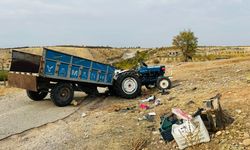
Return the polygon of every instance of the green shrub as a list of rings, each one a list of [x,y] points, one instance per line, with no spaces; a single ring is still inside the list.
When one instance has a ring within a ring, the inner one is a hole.
[[[137,66],[139,62],[140,63],[141,61],[145,61],[147,60],[149,56],[148,52],[144,51],[142,52],[137,52],[135,56],[135,57],[129,59],[123,60],[114,64],[114,66],[120,69],[131,69]]]
[[[7,80],[8,76],[8,71],[0,71],[0,81],[4,81],[4,79]]]

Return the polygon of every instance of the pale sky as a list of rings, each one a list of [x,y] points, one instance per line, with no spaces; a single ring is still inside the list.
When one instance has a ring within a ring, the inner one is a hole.
[[[199,39],[199,45],[250,45],[250,0],[0,0],[0,47],[33,46],[41,46],[67,44],[90,45],[107,45],[116,47],[131,46],[152,47],[171,46],[173,36],[177,35],[181,31],[185,29],[191,29]]]

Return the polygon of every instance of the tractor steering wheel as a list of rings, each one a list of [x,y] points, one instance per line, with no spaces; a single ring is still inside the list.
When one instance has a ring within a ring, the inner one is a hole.
[[[149,66],[144,62],[142,60],[140,63],[140,66],[147,67]]]

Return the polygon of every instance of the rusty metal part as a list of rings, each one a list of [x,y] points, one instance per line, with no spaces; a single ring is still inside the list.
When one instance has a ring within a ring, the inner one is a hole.
[[[35,76],[24,74],[9,73],[8,76],[8,85],[11,87],[15,87],[29,90],[33,91],[37,91],[37,77]]]
[[[11,64],[10,71],[21,72],[38,73],[39,71],[41,56],[27,53],[22,52],[13,50],[12,53],[12,60]]]
[[[225,129],[225,117],[221,107],[220,102],[221,94],[217,94],[215,97],[211,98],[208,100],[203,101],[204,105],[204,110],[201,115],[202,118],[206,126],[209,131],[217,131],[221,129]]]

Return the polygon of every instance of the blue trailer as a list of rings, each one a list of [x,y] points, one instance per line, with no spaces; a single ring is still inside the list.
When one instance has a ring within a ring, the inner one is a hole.
[[[27,90],[27,95],[33,100],[42,100],[50,91],[52,101],[58,106],[65,106],[71,103],[73,96],[74,91],[83,91],[88,94],[97,92],[97,87],[107,87],[112,86],[113,82],[113,78],[115,71],[115,67],[110,65],[71,55],[45,48],[44,47],[42,56],[36,55],[31,54],[13,50],[12,53],[12,60],[10,70],[8,77],[9,83],[10,86],[15,87],[22,88]]]
[[[52,50],[44,47],[42,56],[22,52],[13,50],[12,53],[12,60],[10,70],[8,77],[8,82],[9,86],[26,89],[29,98],[36,101],[43,100],[50,92],[50,97],[54,104],[61,107],[69,105],[72,101],[74,96],[74,91],[82,91],[88,94],[97,94],[98,92],[97,87],[108,87],[110,92],[121,97],[129,99],[137,97],[141,92],[141,86],[144,85],[148,88],[151,86],[157,86],[159,89],[164,90],[170,88],[171,84],[169,78],[164,76],[165,72],[165,66],[158,66],[148,67],[144,62],[136,70],[117,71],[116,68],[110,65],[75,56]]]

